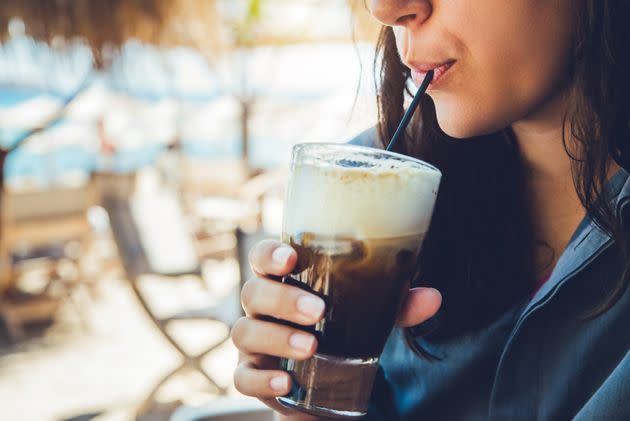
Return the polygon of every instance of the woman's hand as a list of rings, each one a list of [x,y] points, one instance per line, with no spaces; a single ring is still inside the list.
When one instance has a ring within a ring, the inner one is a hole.
[[[287,395],[291,386],[291,379],[287,373],[278,369],[278,357],[300,360],[308,359],[315,353],[317,346],[316,337],[303,331],[277,323],[261,320],[264,315],[306,326],[312,325],[323,319],[325,303],[322,299],[301,289],[269,279],[269,275],[282,276],[291,272],[297,261],[297,253],[288,246],[272,240],[266,240],[257,244],[250,252],[249,261],[257,277],[246,282],[241,293],[242,303],[246,316],[237,321],[232,330],[232,339],[239,351],[239,364],[234,374],[234,382],[237,389],[243,394],[255,397],[276,411],[292,420],[313,420],[317,419],[288,409],[275,402],[275,397]],[[406,327],[416,325],[433,316],[441,306],[441,294],[434,289],[426,288],[417,288],[410,291],[398,319],[398,325]]]

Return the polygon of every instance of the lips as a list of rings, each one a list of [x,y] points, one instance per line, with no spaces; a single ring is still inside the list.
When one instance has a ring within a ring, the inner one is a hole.
[[[422,82],[430,70],[434,70],[434,76],[432,81],[429,87],[435,87],[452,66],[455,62],[455,60],[451,60],[437,64],[423,64],[415,65],[410,67],[411,71],[411,76],[415,84],[419,86]]]

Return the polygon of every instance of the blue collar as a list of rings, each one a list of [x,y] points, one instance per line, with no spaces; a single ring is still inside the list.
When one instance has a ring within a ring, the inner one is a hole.
[[[580,272],[591,262],[611,246],[613,242],[612,238],[598,227],[590,217],[586,216],[579,225],[569,243],[559,259],[548,280],[527,304],[520,317],[516,327],[533,311],[542,306],[550,300],[558,289],[575,275]],[[617,215],[621,217],[622,223],[628,223],[624,219],[630,198],[630,180],[629,173],[622,168],[608,181],[605,187],[605,195],[611,200],[615,200],[615,210]]]

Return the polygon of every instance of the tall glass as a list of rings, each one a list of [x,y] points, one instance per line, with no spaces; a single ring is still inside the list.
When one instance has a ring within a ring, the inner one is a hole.
[[[277,399],[281,404],[316,415],[355,418],[365,416],[379,357],[396,318],[401,302],[417,263],[417,258],[431,219],[441,177],[440,171],[427,163],[398,154],[371,148],[342,144],[323,144],[311,143],[294,146],[283,223],[283,241],[297,250],[298,262],[292,274],[283,278],[283,282],[305,289],[323,298],[326,303],[325,318],[319,323],[306,329],[317,336],[318,346],[316,355],[307,361],[281,360],[282,367],[290,373],[293,383],[291,393]]]

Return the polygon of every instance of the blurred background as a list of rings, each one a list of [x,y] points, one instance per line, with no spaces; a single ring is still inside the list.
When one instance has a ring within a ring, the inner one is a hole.
[[[218,420],[219,414],[232,414],[235,421],[268,417],[256,402],[238,395],[231,382],[238,355],[228,338],[230,326],[240,315],[239,288],[251,273],[246,261],[248,248],[262,238],[280,236],[285,177],[292,145],[301,142],[344,142],[376,124],[373,47],[379,30],[360,0],[3,0],[0,4],[0,374],[0,420]]]

